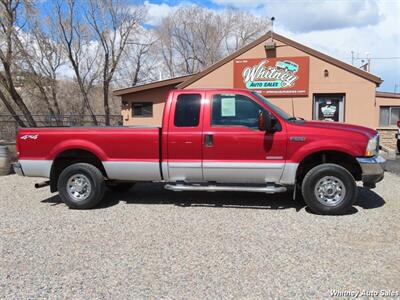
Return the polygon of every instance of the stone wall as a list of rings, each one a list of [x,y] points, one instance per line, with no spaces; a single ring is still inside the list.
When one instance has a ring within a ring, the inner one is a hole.
[[[397,128],[392,128],[394,129],[378,129],[378,131],[380,134],[380,144],[385,147],[395,150],[397,147],[396,143],[397,143],[395,136],[398,130]]]

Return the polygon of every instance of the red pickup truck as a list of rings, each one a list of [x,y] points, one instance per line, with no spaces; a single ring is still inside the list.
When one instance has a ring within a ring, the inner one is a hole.
[[[162,127],[48,128],[21,128],[17,137],[18,162],[14,167],[16,173],[26,176],[50,178],[45,183],[39,183],[36,187],[50,185],[51,192],[58,191],[62,200],[71,208],[92,208],[101,201],[107,186],[113,189],[128,189],[137,181],[164,182],[167,189],[175,191],[240,191],[270,193],[284,192],[289,189],[293,190],[294,197],[302,195],[311,210],[320,214],[343,214],[353,205],[357,194],[356,181],[363,181],[364,185],[371,188],[384,177],[383,160],[378,154],[379,136],[375,130],[359,126],[335,123],[308,121],[290,116],[258,93],[246,90],[228,89],[193,89],[189,90],[174,90],[169,93],[164,110]]]

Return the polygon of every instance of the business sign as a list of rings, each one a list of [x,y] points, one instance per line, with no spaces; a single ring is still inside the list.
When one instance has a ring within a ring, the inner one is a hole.
[[[307,96],[309,84],[309,57],[282,57],[278,58],[244,59],[238,59],[234,60],[234,88],[243,88],[258,92],[266,96]]]

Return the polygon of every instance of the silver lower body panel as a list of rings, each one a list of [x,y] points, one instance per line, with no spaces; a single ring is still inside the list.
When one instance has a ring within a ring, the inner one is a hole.
[[[209,186],[202,185],[198,185],[170,184],[166,184],[165,187],[166,189],[174,191],[204,191],[211,192],[226,191],[245,192],[249,192],[272,193],[270,194],[284,192],[288,189],[282,186],[266,186],[262,187],[244,186],[225,186],[207,185]]]
[[[21,175],[27,176],[30,177],[35,177],[50,178],[50,173],[53,162],[52,160],[32,160],[22,159],[18,161],[19,165],[19,166],[14,167],[15,172],[19,175],[19,167],[21,170]]]

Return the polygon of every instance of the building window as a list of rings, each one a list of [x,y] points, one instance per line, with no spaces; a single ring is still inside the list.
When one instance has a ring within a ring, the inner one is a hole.
[[[132,117],[153,117],[153,103],[151,102],[134,102],[136,103],[132,103]]]
[[[345,94],[314,94],[313,120],[326,121],[344,122],[344,102]]]
[[[174,125],[177,127],[197,127],[199,124],[200,113],[201,103],[201,94],[180,94],[177,98],[176,106],[175,111]]]
[[[379,126],[382,127],[396,127],[397,121],[399,121],[400,119],[400,106],[382,106],[381,108],[380,106],[380,111]]]

